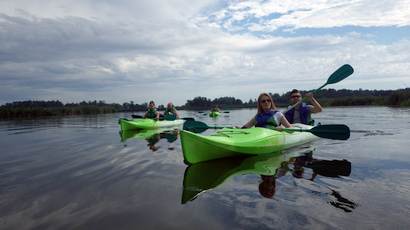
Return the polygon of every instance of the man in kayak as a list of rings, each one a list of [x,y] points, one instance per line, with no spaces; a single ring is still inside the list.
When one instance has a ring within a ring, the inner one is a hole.
[[[220,110],[218,106],[219,105],[215,105],[211,110],[211,112],[220,112]]]
[[[172,120],[179,119],[179,116],[177,111],[174,106],[172,102],[169,102],[167,105],[166,110],[164,112],[164,119],[167,120]]]
[[[148,118],[152,119],[159,120],[159,114],[156,110],[156,107],[154,101],[150,101],[148,107],[147,111],[144,115],[144,118]]]
[[[291,125],[283,114],[279,111],[277,109],[270,95],[266,93],[261,93],[258,98],[257,110],[258,110],[256,115],[241,128],[250,128],[254,126],[258,127],[273,128],[279,128],[283,126],[287,128],[291,127]]]
[[[302,99],[300,91],[294,88],[291,92],[290,97],[291,105],[289,105],[288,109],[285,113],[285,115],[288,121],[293,124],[294,123],[300,123],[309,125],[313,125],[314,124],[314,120],[312,120],[311,115],[313,113],[318,113],[322,111],[322,108],[318,101],[313,97],[313,93],[306,93],[305,96],[309,101],[312,104],[310,105],[302,102]]]

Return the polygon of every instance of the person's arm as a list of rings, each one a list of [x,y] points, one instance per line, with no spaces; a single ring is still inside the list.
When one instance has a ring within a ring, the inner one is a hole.
[[[312,113],[317,113],[322,112],[323,108],[322,107],[317,100],[313,97],[313,93],[309,93],[311,92],[307,93],[306,92],[305,97],[307,97],[308,98],[312,106],[309,106],[311,114]]]
[[[147,116],[148,112],[146,112],[143,117],[143,118],[147,118]]]
[[[282,124],[285,128],[289,128],[292,127],[292,126],[283,114],[282,115],[280,119],[280,120],[281,126]]]
[[[250,128],[256,125],[256,121],[254,116],[253,118],[244,125],[243,124],[242,128]]]
[[[179,119],[179,115],[176,109],[174,109],[174,113],[176,117],[176,119]]]
[[[156,112],[156,118],[154,118],[158,121],[160,117],[160,113],[158,112]]]

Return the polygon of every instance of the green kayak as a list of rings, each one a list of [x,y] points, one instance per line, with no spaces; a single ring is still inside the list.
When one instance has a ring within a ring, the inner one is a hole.
[[[119,122],[121,129],[122,130],[143,129],[157,129],[162,128],[177,127],[182,125],[185,121],[185,120],[180,119],[172,120],[173,121],[165,120],[156,121],[152,119],[150,119],[138,118],[130,120],[124,118],[120,118]]]
[[[209,113],[209,116],[212,117],[217,117],[221,114],[219,113],[221,112],[213,111]]]
[[[190,164],[194,164],[200,162],[242,154],[248,154],[253,155],[277,152],[281,150],[286,149],[312,141],[318,139],[318,137],[308,132],[300,132],[280,131],[264,128],[253,127],[248,129],[226,128],[218,131],[211,135],[207,136],[183,130],[181,132],[181,141],[184,159],[185,163]],[[311,129],[314,126],[310,126],[301,124],[294,124],[295,128]]]

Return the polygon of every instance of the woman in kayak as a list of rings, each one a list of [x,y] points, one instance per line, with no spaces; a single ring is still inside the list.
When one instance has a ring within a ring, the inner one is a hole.
[[[149,118],[159,120],[159,114],[156,110],[155,104],[154,101],[150,101],[148,107],[147,111],[144,115],[144,118]]]
[[[241,128],[250,128],[254,126],[258,127],[273,128],[279,128],[284,127],[288,128],[292,126],[291,125],[286,118],[281,112],[277,110],[275,105],[270,95],[266,93],[261,93],[258,98],[258,102],[257,107],[258,110],[256,115]]]
[[[167,105],[167,107],[165,111],[164,112],[164,119],[167,120],[172,120],[179,119],[179,116],[177,111],[174,106],[172,102],[169,102]]]

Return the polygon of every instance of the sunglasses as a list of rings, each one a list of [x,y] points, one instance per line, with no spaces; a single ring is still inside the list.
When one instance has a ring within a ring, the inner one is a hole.
[[[271,100],[269,99],[264,99],[266,100],[261,100],[261,103],[269,102],[270,104]]]
[[[300,98],[302,96],[298,95],[292,95],[291,98]]]

